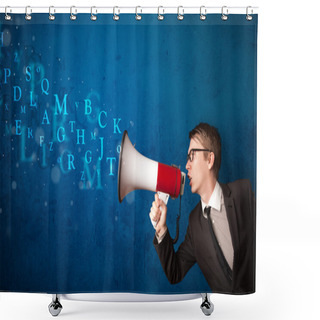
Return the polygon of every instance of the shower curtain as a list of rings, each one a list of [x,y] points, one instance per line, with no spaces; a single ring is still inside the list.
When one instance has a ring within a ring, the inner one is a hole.
[[[78,14],[75,20],[70,19],[70,14],[56,14],[54,21],[47,18],[49,14],[37,13],[28,21],[23,14],[11,14],[12,20],[6,20],[4,14],[0,15],[0,209],[0,291],[61,293],[120,292],[163,294],[210,292],[231,293],[252,293],[255,289],[255,201],[250,209],[250,218],[245,221],[249,236],[237,235],[239,255],[249,256],[246,267],[238,269],[251,281],[250,287],[233,290],[212,287],[208,284],[201,263],[195,263],[180,283],[171,284],[167,278],[153,243],[155,232],[148,215],[155,193],[141,189],[131,192],[119,204],[117,186],[119,158],[123,133],[126,131],[137,151],[148,158],[164,164],[180,166],[181,171],[187,173],[186,167],[190,132],[198,123],[207,123],[218,129],[221,137],[221,163],[219,178],[220,185],[234,181],[248,181],[255,198],[256,193],[257,33],[258,18],[255,13],[249,21],[244,14],[231,14],[225,21],[220,14],[208,14],[205,19],[200,19],[198,14],[186,14],[180,21],[175,14],[166,14],[163,20],[157,19],[157,14],[146,14],[138,21],[133,14],[120,14],[116,21],[113,14],[99,15],[95,21],[90,19],[90,14]],[[176,251],[188,236],[189,214],[200,201],[199,195],[191,193],[188,178],[181,201],[180,236],[174,247]],[[171,236],[175,237],[176,219],[180,206],[180,199],[168,200],[167,223]]]

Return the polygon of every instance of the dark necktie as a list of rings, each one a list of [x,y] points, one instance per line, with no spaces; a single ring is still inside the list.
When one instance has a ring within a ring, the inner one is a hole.
[[[212,224],[212,220],[210,214],[211,207],[207,206],[203,211],[207,214],[209,227],[212,237],[217,257],[217,258],[222,269],[226,277],[230,284],[231,284],[232,280],[232,271],[228,263],[227,262],[215,235]]]

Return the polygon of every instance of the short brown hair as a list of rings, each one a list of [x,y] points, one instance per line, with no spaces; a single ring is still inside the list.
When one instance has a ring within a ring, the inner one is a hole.
[[[221,138],[217,128],[206,123],[199,123],[194,129],[189,132],[189,139],[198,139],[204,148],[211,150],[214,154],[215,157],[213,167],[213,171],[215,175],[216,179],[218,179],[219,171],[221,163]]]

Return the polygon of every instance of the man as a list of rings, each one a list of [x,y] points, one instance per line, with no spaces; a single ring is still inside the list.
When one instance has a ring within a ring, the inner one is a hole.
[[[253,293],[255,289],[255,201],[249,180],[240,180],[226,184],[218,183],[218,177],[221,160],[221,140],[217,129],[205,123],[201,123],[189,133],[190,142],[186,167],[192,193],[198,193],[201,199],[190,215],[186,236],[176,253],[166,223],[167,207],[156,193],[149,216],[152,221],[157,221],[154,245],[167,278],[172,284],[180,282],[192,266],[197,262],[200,268],[213,292],[238,294]]]

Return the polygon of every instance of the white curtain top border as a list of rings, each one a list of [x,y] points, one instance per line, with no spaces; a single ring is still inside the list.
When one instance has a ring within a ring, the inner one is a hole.
[[[177,7],[165,7],[161,6],[157,7],[144,7],[140,6],[134,7],[122,7],[118,6],[112,7],[80,7],[76,6],[68,7],[34,7],[30,6],[22,7],[0,6],[0,13],[15,14],[29,14],[44,13],[61,14],[65,13],[80,14],[92,14],[96,15],[101,14],[114,14],[116,10],[116,14],[159,14],[159,11],[162,15],[169,14],[198,14],[202,13],[209,14],[222,14],[220,13],[229,14],[258,14],[258,7],[229,7],[225,6],[221,7],[206,7],[202,6],[196,7],[185,7],[181,6]]]

